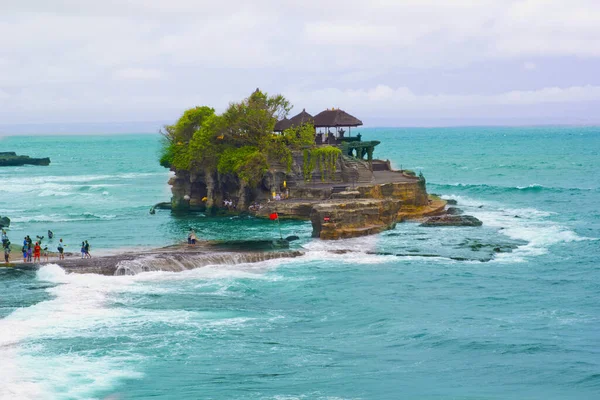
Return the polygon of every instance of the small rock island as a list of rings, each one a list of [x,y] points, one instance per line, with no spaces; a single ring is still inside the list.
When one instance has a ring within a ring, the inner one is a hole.
[[[14,152],[0,152],[0,167],[5,166],[20,166],[27,165],[48,166],[50,163],[50,159],[46,157],[47,158],[32,158],[28,156],[22,155],[18,155]]]
[[[164,126],[163,135],[165,139],[160,162],[176,174],[169,180],[173,196],[169,207],[175,212],[202,211],[214,213],[249,213],[259,217],[310,220],[313,226],[313,237],[324,239],[339,239],[373,234],[394,228],[397,222],[411,219],[425,221],[430,217],[446,214],[446,202],[438,197],[427,195],[425,176],[406,170],[394,170],[388,160],[379,160],[372,156],[380,141],[363,141],[360,134],[352,136],[352,128],[363,125],[360,120],[340,109],[328,109],[314,116],[304,110],[291,118],[286,118],[292,107],[282,95],[270,96],[258,89],[240,103],[231,103],[224,113],[218,116],[213,108],[205,106],[188,109],[175,124]]]

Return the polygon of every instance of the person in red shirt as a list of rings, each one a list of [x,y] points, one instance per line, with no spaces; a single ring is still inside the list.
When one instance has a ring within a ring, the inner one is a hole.
[[[41,262],[41,247],[37,241],[35,244],[34,251],[34,255],[33,262]]]

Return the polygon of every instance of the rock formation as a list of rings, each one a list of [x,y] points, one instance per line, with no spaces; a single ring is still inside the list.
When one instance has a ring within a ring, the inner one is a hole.
[[[435,216],[431,217],[421,224],[421,226],[428,227],[453,226],[467,227],[468,226],[472,227],[481,226],[482,222],[478,219],[472,216],[468,215],[447,215]]]
[[[14,152],[0,152],[0,166],[16,166],[31,165],[46,166],[50,164],[50,158],[31,158],[28,156],[18,155]]]

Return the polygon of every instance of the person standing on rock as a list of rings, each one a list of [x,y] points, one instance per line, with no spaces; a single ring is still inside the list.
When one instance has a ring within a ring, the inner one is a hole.
[[[87,240],[85,240],[85,246],[84,244],[85,253],[85,257],[88,258],[92,258],[92,257],[89,251],[90,247],[90,246]]]
[[[4,255],[5,263],[9,264],[10,250],[11,252],[10,246],[10,242],[8,241],[6,246],[4,248]]]
[[[81,255],[82,260],[85,256],[85,243],[83,240],[81,244],[81,250],[80,248],[81,254]]]
[[[59,255],[59,260],[64,260],[64,251],[63,240],[62,237],[59,241],[58,247],[57,248]]]
[[[41,247],[38,242],[36,242],[34,248],[34,255],[33,262],[41,262]]]
[[[33,254],[32,244],[30,243],[28,243],[27,248],[27,262],[32,262],[32,258]]]
[[[3,228],[2,230],[1,239],[2,239],[2,243],[3,247],[6,247],[6,243],[10,241],[9,240],[6,232]]]

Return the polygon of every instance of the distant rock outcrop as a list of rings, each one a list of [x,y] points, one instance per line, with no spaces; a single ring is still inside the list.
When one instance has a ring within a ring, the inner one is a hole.
[[[46,157],[47,158],[32,158],[28,156],[18,155],[14,152],[0,152],[0,166],[16,166],[31,165],[46,166],[50,164],[50,159]]]
[[[472,216],[468,215],[447,215],[436,216],[430,217],[425,221],[420,226],[429,227],[451,226],[466,227],[473,227],[482,226],[482,222],[478,219]]]
[[[7,217],[0,217],[0,228],[10,227],[10,219]]]

